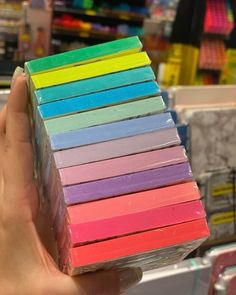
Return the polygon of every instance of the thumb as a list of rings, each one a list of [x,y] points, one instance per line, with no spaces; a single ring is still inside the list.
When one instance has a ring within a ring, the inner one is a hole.
[[[60,286],[57,287],[61,290],[54,294],[86,295],[117,295],[123,293],[132,286],[139,282],[142,277],[142,272],[140,268],[126,268],[115,271],[114,270],[108,271],[101,271],[87,274],[74,277],[65,276],[65,280],[60,282]]]

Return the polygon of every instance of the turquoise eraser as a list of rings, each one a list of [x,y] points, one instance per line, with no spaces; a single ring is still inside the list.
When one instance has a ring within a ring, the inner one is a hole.
[[[151,67],[147,66],[115,73],[97,77],[78,81],[44,88],[43,89],[35,90],[35,96],[37,100],[37,104],[41,104],[48,103],[55,101],[74,97],[78,96],[97,92],[110,89],[133,84],[139,83],[152,80],[155,80],[155,76]]]
[[[41,116],[44,120],[52,118],[80,112],[99,108],[106,107],[106,106],[119,104],[133,100],[142,99],[146,97],[150,97],[160,93],[160,89],[155,81],[150,81],[127,86],[117,88],[96,93],[86,95],[63,100],[58,101],[51,103],[45,104],[38,106],[39,112]]]

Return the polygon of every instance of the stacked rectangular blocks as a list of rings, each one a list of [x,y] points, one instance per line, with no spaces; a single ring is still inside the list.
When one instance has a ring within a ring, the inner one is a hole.
[[[38,180],[43,192],[50,201],[51,214],[59,255],[61,269],[72,275],[94,270],[128,266],[140,266],[145,270],[178,262],[199,245],[208,237],[208,229],[197,185],[192,178],[192,173],[184,149],[180,144],[180,140],[170,114],[165,111],[165,105],[163,101],[146,53],[141,51],[142,46],[137,36],[114,41],[32,61],[26,63],[25,68],[28,78],[31,100],[32,125],[34,133]]]

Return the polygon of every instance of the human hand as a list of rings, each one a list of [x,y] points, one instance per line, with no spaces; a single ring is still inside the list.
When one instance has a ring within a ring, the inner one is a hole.
[[[27,113],[27,106],[28,102],[25,76],[21,75],[16,80],[12,88],[7,104],[0,113],[0,294],[7,295],[33,295],[44,294],[63,295],[88,295],[119,294],[132,285],[141,279],[141,273],[139,269],[125,269],[122,271],[104,271],[83,275],[76,277],[70,277],[60,272],[57,267],[54,261],[44,246],[37,230],[36,224],[39,208],[38,203],[39,197],[33,174],[33,155],[30,137],[30,125]]]

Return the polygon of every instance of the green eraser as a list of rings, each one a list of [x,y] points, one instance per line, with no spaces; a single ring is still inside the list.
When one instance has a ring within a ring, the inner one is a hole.
[[[160,96],[137,101],[131,102],[96,110],[90,111],[48,120],[44,122],[46,130],[48,135],[60,133],[79,129],[94,126],[110,123],[138,117],[146,116],[151,114],[155,114],[159,113],[164,112],[165,108],[165,104]]]
[[[49,72],[37,74],[30,77],[31,85],[31,89],[38,89],[72,82],[104,75],[145,66],[149,65],[151,62],[146,52],[140,52],[132,54],[129,55],[121,56],[96,62],[78,66],[71,67],[69,68],[56,70]]]
[[[76,65],[88,63],[96,61],[110,58],[138,52],[142,50],[142,44],[138,37],[134,36],[135,37],[131,37],[113,41],[100,44],[84,48],[82,48],[42,58],[30,61],[25,63],[25,70],[28,75],[35,75],[35,74],[49,71],[54,70],[58,68],[64,68]]]

